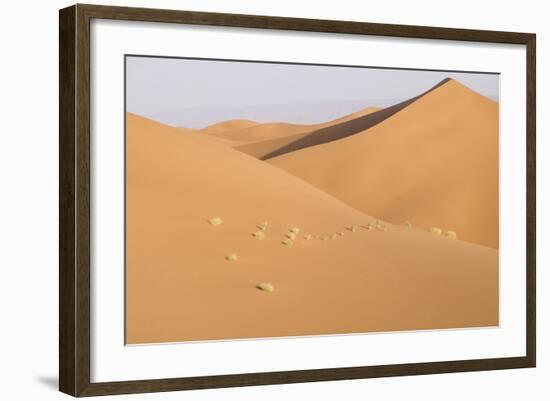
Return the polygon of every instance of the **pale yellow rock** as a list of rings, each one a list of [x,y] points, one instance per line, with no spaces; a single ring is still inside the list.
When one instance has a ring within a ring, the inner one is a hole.
[[[253,233],[252,232],[252,236],[257,239],[260,240],[264,239],[265,237],[265,232],[263,231],[258,231]]]
[[[261,283],[256,286],[257,289],[267,292],[273,292],[274,290],[274,286],[270,283]]]
[[[285,237],[292,240],[296,239],[296,234],[292,232],[290,232],[285,234]]]
[[[410,229],[412,228],[412,224],[408,221],[405,222],[406,227]]]
[[[357,225],[352,225],[352,226],[347,228],[349,231],[354,232],[357,230]]]
[[[457,236],[456,232],[452,231],[445,231],[443,234],[444,236],[452,239],[456,239],[457,237]]]
[[[261,230],[264,231],[266,230],[268,226],[268,222],[263,222],[256,226]]]
[[[436,235],[441,235],[442,233],[442,229],[437,227],[432,227],[428,230],[432,233]]]
[[[289,230],[289,231],[295,234],[298,234],[300,232],[300,228],[296,227],[294,227]]]
[[[212,226],[217,226],[222,224],[223,222],[222,218],[216,217],[208,220],[209,224],[214,225]]]
[[[293,245],[293,240],[289,238],[288,238],[281,241],[285,246],[290,247]]]
[[[239,260],[238,259],[238,255],[233,253],[234,254],[230,254],[225,257],[226,259],[227,260],[231,262]]]
[[[309,240],[313,237],[312,236],[311,234],[306,234],[305,236],[304,234],[304,239]]]

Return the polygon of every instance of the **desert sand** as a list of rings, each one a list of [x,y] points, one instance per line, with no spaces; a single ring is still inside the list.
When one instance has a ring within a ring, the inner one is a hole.
[[[235,131],[251,127],[260,124],[256,122],[249,120],[228,120],[230,121],[225,121],[211,125],[200,130],[201,133],[217,136],[223,136],[223,133],[230,131]]]
[[[234,142],[251,142],[285,137],[267,129],[254,134],[246,131],[258,126],[221,130],[216,134],[186,132],[128,113],[126,141],[126,342],[130,344],[207,340],[489,326],[498,325],[498,250],[463,240],[463,227],[449,222],[447,227],[457,230],[459,240],[429,232],[407,214],[407,219],[416,222],[412,228],[379,220],[382,202],[371,212],[344,198],[337,173],[331,186],[324,188],[331,152],[322,148],[348,142],[363,133],[286,154],[266,162],[233,148]],[[448,184],[443,178],[456,171],[448,159],[452,154],[440,155],[436,146],[432,159],[423,153],[431,168],[441,162],[438,170],[417,175],[428,183],[437,182],[437,171],[446,172],[440,176],[441,192],[429,193],[417,199],[431,207],[438,204],[430,198],[441,195],[439,209],[452,209],[457,198],[444,191]],[[397,159],[385,160],[363,147],[368,156],[361,158],[367,163],[375,156],[392,179],[402,162]],[[356,189],[360,194],[392,200],[392,196],[372,190],[375,180]],[[420,216],[419,208],[396,206],[396,215],[414,213]],[[352,186],[361,176],[372,180],[367,168],[357,167],[364,175],[350,175]],[[303,163],[312,163],[314,177],[298,168]],[[493,112],[481,100],[470,112],[483,105],[480,114]],[[227,131],[227,135],[217,136],[231,142],[205,139]],[[448,113],[447,108],[435,100],[437,112]],[[344,157],[342,173],[353,172]],[[456,122],[460,123],[467,114],[458,110]],[[429,127],[440,127],[432,114]],[[292,154],[300,155],[301,162],[291,161]],[[473,145],[456,151],[474,152]],[[425,134],[437,145],[436,134]],[[493,177],[477,172],[488,180]],[[386,121],[372,128],[380,129]]]
[[[277,125],[278,130],[274,130],[275,135],[264,135],[264,139],[237,145],[236,149],[260,159],[265,159],[274,156],[279,150],[287,149],[295,144],[306,142],[308,138],[319,138],[318,131],[325,129],[331,129],[328,127],[338,127],[345,122],[357,119],[367,115],[370,115],[380,110],[374,107],[370,107],[331,121],[323,123],[302,126],[294,125],[292,130],[287,130],[287,127],[281,124]]]
[[[307,146],[295,145],[278,151],[279,156],[269,158],[268,162],[312,184],[356,209],[396,224],[403,225],[407,220],[415,227],[426,229],[433,227],[455,231],[459,239],[498,249],[498,103],[480,95],[454,80],[446,80],[440,85],[374,125],[368,125],[368,115],[360,121],[355,120],[355,132],[351,135],[340,126],[331,127],[332,141],[320,142],[313,137]],[[362,132],[359,123],[367,123]]]

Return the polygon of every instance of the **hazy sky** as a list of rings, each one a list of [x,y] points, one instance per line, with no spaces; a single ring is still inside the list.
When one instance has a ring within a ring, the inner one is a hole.
[[[260,122],[279,121],[308,124],[325,121],[371,106],[385,107],[415,96],[427,90],[446,77],[454,78],[481,94],[498,101],[499,93],[499,74],[459,73],[440,71],[425,71],[284,64],[141,57],[126,57],[126,102],[128,111],[160,121],[170,125],[194,128],[201,128],[220,121],[235,119],[248,119]]]

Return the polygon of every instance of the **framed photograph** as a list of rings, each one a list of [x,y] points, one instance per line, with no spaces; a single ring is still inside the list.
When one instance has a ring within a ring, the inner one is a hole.
[[[76,5],[60,11],[60,390],[74,396],[85,396],[535,367],[535,34],[86,5]]]

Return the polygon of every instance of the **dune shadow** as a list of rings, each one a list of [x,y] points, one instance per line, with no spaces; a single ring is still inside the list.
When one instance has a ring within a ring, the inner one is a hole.
[[[345,138],[366,130],[382,122],[395,114],[435,89],[449,81],[451,78],[446,78],[427,91],[417,96],[397,104],[363,116],[337,124],[315,130],[303,137],[273,151],[261,158],[261,160],[265,160],[308,147],[322,144]]]

